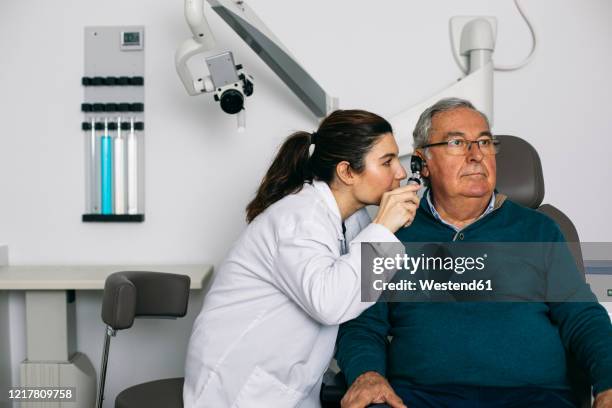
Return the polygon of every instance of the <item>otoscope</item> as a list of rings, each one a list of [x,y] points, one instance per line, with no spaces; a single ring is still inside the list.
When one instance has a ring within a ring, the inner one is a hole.
[[[423,184],[421,173],[423,166],[423,162],[422,158],[416,155],[411,155],[410,168],[412,175],[407,181],[407,185],[413,182],[418,184],[422,186]]]

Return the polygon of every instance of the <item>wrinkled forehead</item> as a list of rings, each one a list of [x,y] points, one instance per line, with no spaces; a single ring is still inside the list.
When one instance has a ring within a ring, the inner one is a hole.
[[[478,136],[482,133],[491,134],[488,120],[480,112],[468,108],[463,107],[436,113],[432,118],[432,126],[430,136],[441,133],[444,134],[451,132],[458,133],[470,134],[474,136]]]

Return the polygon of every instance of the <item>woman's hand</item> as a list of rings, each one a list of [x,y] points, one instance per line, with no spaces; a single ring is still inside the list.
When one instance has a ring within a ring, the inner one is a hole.
[[[417,192],[421,186],[415,183],[411,183],[406,186],[400,187],[388,192],[384,193],[380,204],[378,212],[373,222],[384,226],[394,233],[400,228],[409,226],[413,220],[420,201]]]
[[[341,401],[341,408],[365,408],[371,404],[384,403],[394,408],[406,408],[399,396],[394,391],[386,379],[378,373],[373,371],[369,371],[360,375],[353,383],[344,396]]]

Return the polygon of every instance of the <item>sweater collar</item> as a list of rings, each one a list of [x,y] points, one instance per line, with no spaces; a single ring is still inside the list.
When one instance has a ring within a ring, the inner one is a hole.
[[[442,218],[436,209],[431,199],[431,189],[427,189],[426,194],[426,200],[430,211],[433,216],[439,221],[450,227],[456,231],[460,231],[462,228],[448,222]],[[488,205],[485,210],[474,222],[484,217],[494,210],[496,201],[496,194],[494,190]]]
[[[420,208],[436,220],[448,226],[457,231],[458,231],[457,227],[453,226],[442,219],[435,208],[431,199],[431,187],[428,187],[425,191],[423,198],[420,203]],[[486,209],[481,216],[470,225],[472,225],[478,221],[485,217],[502,206],[504,202],[507,198],[507,196],[498,192],[496,188],[493,193],[490,201]]]

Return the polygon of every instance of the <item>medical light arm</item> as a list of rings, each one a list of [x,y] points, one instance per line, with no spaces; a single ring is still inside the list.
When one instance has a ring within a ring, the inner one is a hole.
[[[520,69],[532,60],[536,49],[537,40],[534,28],[518,1],[514,0],[515,6],[529,29],[532,39],[532,47],[527,57],[519,63],[511,65],[494,65],[492,57],[495,47],[495,41],[497,33],[497,20],[493,17],[465,16],[450,18],[450,33],[453,56],[465,76],[447,88],[415,106],[401,112],[392,117],[391,121],[398,144],[401,156],[409,155],[413,150],[412,141],[412,132],[421,113],[440,99],[448,97],[456,97],[470,100],[474,106],[486,115],[491,126],[493,123],[493,87],[494,71],[509,71]]]
[[[398,145],[400,157],[413,153],[413,143],[412,133],[420,115],[427,108],[442,98],[455,97],[471,100],[474,106],[485,114],[492,125],[493,121],[493,74],[494,68],[492,57],[495,45],[496,21],[494,17],[456,17],[451,20],[451,40],[453,44],[453,51],[459,54],[456,58],[463,58],[467,66],[468,74],[444,90],[435,94],[424,101],[392,117],[391,122]]]
[[[235,1],[229,0],[208,0],[214,10],[276,74],[311,111],[318,118],[323,117],[338,107],[338,99],[328,94],[308,72],[298,63],[296,59],[284,46],[280,41],[246,3],[240,0]]]
[[[191,97],[200,94],[203,90],[196,88],[192,75],[187,65],[187,61],[195,55],[208,52],[215,49],[216,43],[203,11],[204,0],[185,0],[185,18],[194,37],[185,40],[177,50],[175,54],[175,65],[179,76],[186,90]],[[215,89],[208,76],[203,91],[210,92]]]

